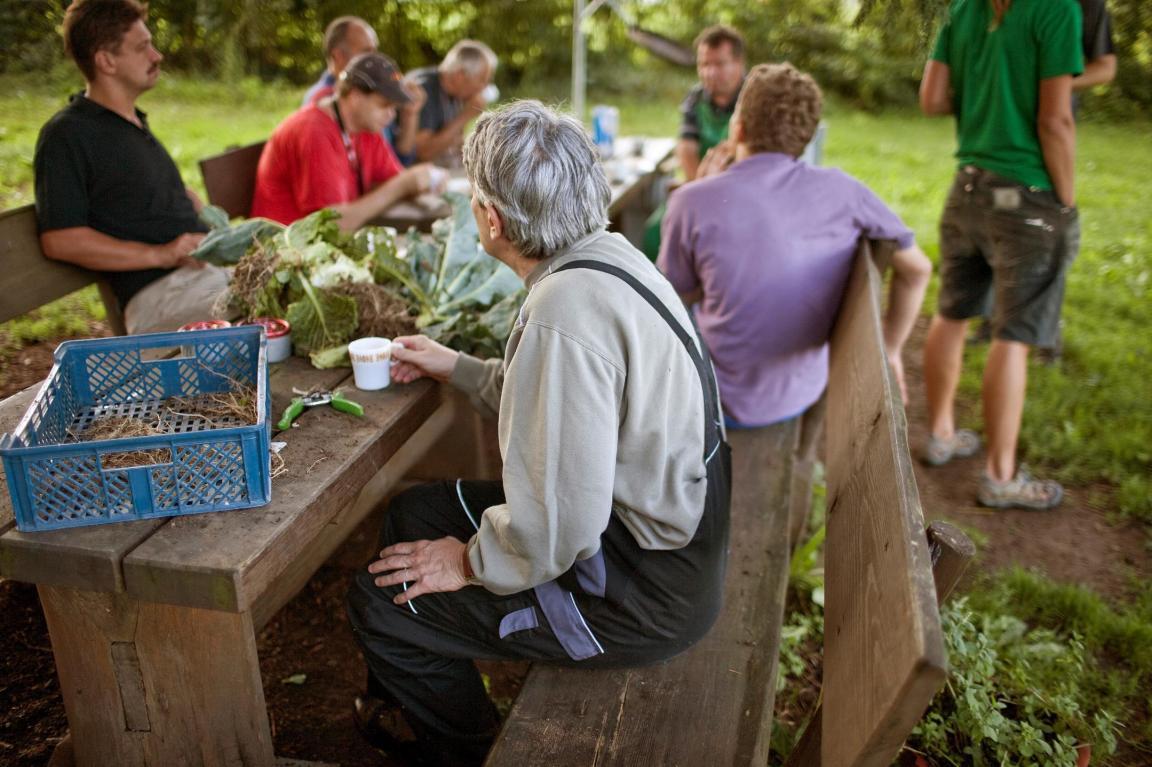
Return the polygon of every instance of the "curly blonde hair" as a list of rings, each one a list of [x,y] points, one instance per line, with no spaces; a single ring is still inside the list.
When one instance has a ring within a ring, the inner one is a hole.
[[[736,108],[736,116],[743,130],[744,142],[753,153],[776,152],[799,157],[813,137],[820,121],[822,106],[822,91],[811,76],[785,62],[780,64],[760,64],[750,70],[743,84]]]

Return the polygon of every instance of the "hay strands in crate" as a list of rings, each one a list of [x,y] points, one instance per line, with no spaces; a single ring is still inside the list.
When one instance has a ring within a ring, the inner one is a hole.
[[[46,530],[130,520],[246,508],[266,504],[270,499],[270,395],[267,378],[266,339],[259,325],[232,328],[64,342],[56,351],[53,369],[14,432],[0,437],[0,447],[18,528],[23,531]],[[129,419],[139,422],[130,434],[103,431]]]

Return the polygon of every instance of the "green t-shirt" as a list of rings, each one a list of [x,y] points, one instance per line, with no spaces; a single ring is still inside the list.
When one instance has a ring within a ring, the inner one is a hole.
[[[1082,73],[1081,10],[1076,0],[1014,0],[997,27],[990,0],[954,0],[931,58],[949,66],[957,128],[959,165],[975,165],[1030,186],[1051,190],[1052,184],[1044,162],[1037,131],[1039,84],[1041,79]]]

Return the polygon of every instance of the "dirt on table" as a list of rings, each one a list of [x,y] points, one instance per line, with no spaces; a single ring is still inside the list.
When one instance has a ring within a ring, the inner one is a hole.
[[[272,619],[258,638],[265,693],[277,755],[354,767],[373,767],[395,764],[363,742],[350,717],[352,697],[362,689],[365,671],[344,613],[343,598],[356,561],[345,550],[314,575],[302,592]],[[929,519],[948,519],[980,537],[976,568],[1000,568],[1017,564],[1040,569],[1056,581],[1088,585],[1111,599],[1124,600],[1130,596],[1130,577],[1152,575],[1147,533],[1137,526],[1114,521],[1108,511],[1111,492],[1107,487],[1073,488],[1060,508],[1050,512],[990,511],[974,505],[980,458],[973,458],[935,469],[916,468],[922,504]],[[0,584],[2,660],[0,670],[0,765],[41,767],[66,731],[66,721],[55,675],[50,643],[33,586],[6,581]],[[920,352],[927,321],[920,322],[905,354],[911,401],[908,408],[910,442],[914,449],[925,439],[925,420]],[[40,381],[50,366],[52,344],[37,344],[5,362],[0,398]],[[510,701],[527,671],[527,664],[483,664],[498,703]]]

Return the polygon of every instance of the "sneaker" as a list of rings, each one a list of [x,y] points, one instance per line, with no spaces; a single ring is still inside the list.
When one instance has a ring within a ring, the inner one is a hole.
[[[1013,479],[1005,482],[997,482],[984,473],[981,477],[978,499],[982,506],[1002,509],[1013,508],[1044,510],[1053,508],[1061,502],[1064,488],[1057,482],[1052,480],[1033,480],[1024,468],[1020,468]]]
[[[961,429],[956,431],[950,439],[942,439],[930,434],[922,456],[923,461],[930,466],[940,466],[947,463],[953,458],[960,458],[969,457],[977,453],[981,445],[979,436],[973,430]]]

